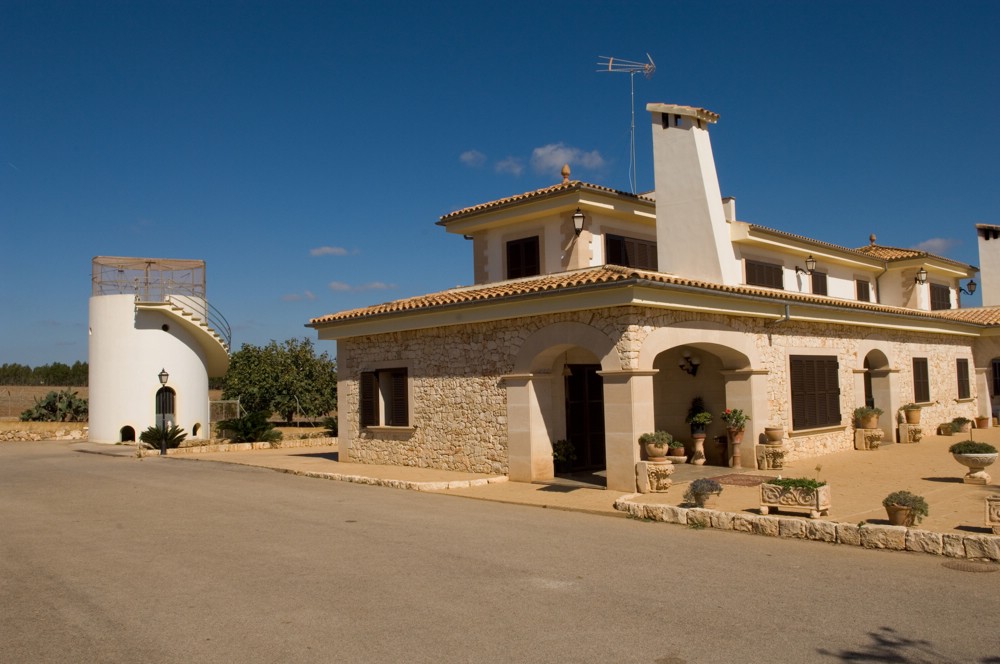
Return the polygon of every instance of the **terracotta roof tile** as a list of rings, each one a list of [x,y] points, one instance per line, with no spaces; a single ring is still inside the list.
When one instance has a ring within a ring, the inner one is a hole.
[[[456,210],[441,217],[438,224],[443,225],[452,220],[462,216],[538,198],[574,190],[586,190],[603,192],[653,203],[653,198],[642,194],[633,194],[598,185],[591,184],[576,180],[563,182],[552,186],[499,199]]]
[[[367,307],[344,311],[311,319],[309,325],[314,326],[420,310],[429,310],[478,302],[489,302],[581,287],[599,287],[619,282],[630,281],[687,287],[742,296],[766,297],[779,302],[797,302],[824,305],[853,310],[860,310],[925,318],[945,318],[956,321],[984,325],[1000,324],[1000,308],[996,308],[996,313],[977,314],[969,313],[979,310],[967,309],[931,312],[774,289],[744,286],[731,286],[688,279],[668,274],[612,265],[459,288],[394,301]]]
[[[937,311],[933,313],[941,317],[959,321],[973,323],[989,327],[1000,326],[1000,306],[953,309]]]
[[[886,260],[890,261],[921,257],[932,257],[928,252],[916,250],[876,245],[871,244],[854,250],[881,260]]]

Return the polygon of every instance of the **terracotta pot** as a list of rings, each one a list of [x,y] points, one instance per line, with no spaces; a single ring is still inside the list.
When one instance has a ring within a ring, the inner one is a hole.
[[[972,424],[970,421],[966,423],[958,426],[957,432],[962,433],[970,433]]]
[[[765,427],[765,435],[770,443],[780,443],[784,437],[784,427]]]
[[[878,428],[878,424],[879,416],[873,415],[858,419],[858,428],[865,429],[874,429]]]
[[[921,409],[907,409],[903,411],[904,413],[905,420],[907,424],[919,424],[921,416]]]
[[[987,417],[976,417],[975,420],[976,424],[976,428],[980,429],[984,429],[989,427],[991,418]]]
[[[887,505],[886,509],[890,525],[905,526],[910,526],[914,525],[914,515],[912,509],[908,507],[899,505]]]
[[[667,458],[675,464],[682,463],[686,463],[687,458],[685,449],[682,447],[677,448],[669,448]]]
[[[662,443],[658,444],[654,443],[645,443],[645,449],[649,460],[658,462],[666,460],[668,449],[666,443]]]

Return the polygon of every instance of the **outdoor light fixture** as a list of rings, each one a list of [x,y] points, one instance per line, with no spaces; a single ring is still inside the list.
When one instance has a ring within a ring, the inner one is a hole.
[[[166,385],[168,380],[169,376],[168,372],[163,368],[158,375],[159,381],[161,385]]]
[[[805,263],[806,267],[805,270],[798,266],[794,267],[797,274],[806,274],[811,275],[815,269],[817,265],[817,261],[810,255],[806,258]]]
[[[585,217],[585,216],[579,207],[578,207],[575,212],[572,216],[574,227],[574,231],[577,237],[582,233]]]
[[[927,272],[925,268],[921,267],[918,271],[915,279],[915,283],[922,285],[927,282]]]
[[[678,367],[692,376],[696,375],[701,362],[700,358],[696,356],[692,356],[690,352],[685,351],[678,363]]]
[[[973,280],[970,279],[967,285],[967,290],[959,285],[959,291],[970,296],[976,292],[977,287],[977,283]]]

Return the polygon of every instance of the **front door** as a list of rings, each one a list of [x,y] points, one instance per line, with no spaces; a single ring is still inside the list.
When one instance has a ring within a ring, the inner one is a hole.
[[[603,379],[598,375],[601,365],[578,364],[567,366],[568,371],[565,379],[567,440],[574,448],[577,458],[570,465],[572,471],[603,470],[606,466],[603,391]]]
[[[162,429],[166,429],[168,424],[173,424],[175,419],[175,394],[174,390],[168,387],[162,387],[156,394],[156,426]]]

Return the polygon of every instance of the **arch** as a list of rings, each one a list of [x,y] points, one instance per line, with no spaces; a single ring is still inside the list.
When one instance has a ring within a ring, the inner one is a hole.
[[[192,427],[192,438],[197,438],[199,433],[201,429],[201,423],[195,423]]]
[[[532,333],[522,345],[514,362],[514,373],[529,373],[549,370],[559,355],[575,347],[590,351],[606,371],[621,369],[621,363],[613,340],[604,333],[591,325],[575,322],[560,322],[543,327]]]
[[[120,442],[136,442],[136,435],[135,430],[132,426],[126,425],[120,428]]]
[[[172,424],[176,423],[176,391],[169,387],[165,386],[156,391],[155,406],[156,426],[162,428],[166,428]]]
[[[726,370],[746,370],[760,366],[760,358],[751,337],[745,333],[723,324],[710,321],[686,321],[681,323],[657,328],[646,337],[639,352],[639,370],[651,370],[657,356],[664,351],[680,346],[687,346],[710,352],[721,360],[722,368]]]
[[[855,375],[860,377],[860,385],[855,382],[855,407],[865,406],[878,408],[883,411],[878,420],[878,428],[883,429],[885,441],[893,441],[893,414],[898,406],[895,402],[892,376],[894,372],[891,366],[888,352],[885,347],[889,343],[876,339],[868,339],[859,347],[858,356],[861,366],[855,369]]]

